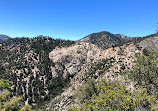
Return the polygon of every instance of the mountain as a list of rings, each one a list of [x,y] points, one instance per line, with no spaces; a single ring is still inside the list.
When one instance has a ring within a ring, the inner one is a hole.
[[[114,46],[118,45],[130,40],[134,39],[134,37],[129,37],[124,35],[118,34],[113,34],[109,32],[105,31],[97,33],[94,33],[89,35],[78,41],[82,42],[86,42],[91,43],[97,45],[97,46],[102,48],[104,49]]]
[[[24,98],[24,102],[32,105],[34,109],[38,110],[38,109],[46,111],[47,110],[54,110],[61,111],[68,110],[68,108],[74,104],[74,97],[76,90],[86,82],[90,78],[94,78],[94,80],[106,80],[115,81],[126,82],[123,75],[121,75],[121,71],[129,70],[135,65],[136,55],[138,54],[143,55],[145,49],[156,49],[158,45],[158,39],[155,34],[144,37],[133,38],[118,34],[113,34],[104,31],[104,32],[95,33],[87,36],[80,40],[76,41],[65,40],[57,39],[53,39],[49,37],[40,36],[33,38],[16,38],[5,41],[0,46],[0,77],[4,79],[10,80],[12,83],[11,89],[12,95],[19,96],[19,95]],[[128,82],[127,87],[133,89],[134,87],[133,82]]]
[[[69,77],[65,78],[61,76],[59,76],[63,73],[58,71],[60,70],[56,68],[54,62],[49,59],[49,52],[50,52],[56,47],[61,47],[68,46],[74,43],[73,41],[56,39],[48,38],[50,37],[38,36],[40,37],[30,38],[17,38],[11,39],[7,41],[2,42],[2,44],[0,47],[0,77],[4,79],[6,79],[12,81],[12,85],[11,89],[13,93],[13,95],[17,96],[21,95],[26,103],[28,103],[32,105],[39,105],[44,104],[45,101],[49,101],[49,100],[57,95],[62,92],[63,88],[67,86]],[[58,73],[58,77],[53,77],[53,73]],[[52,72],[52,71],[54,67],[55,72]]]
[[[108,41],[106,47],[105,46],[105,44],[99,44],[95,41],[94,42],[90,41],[94,39],[98,36],[89,36],[82,39],[78,41],[70,47],[56,48],[51,52],[49,54],[49,58],[55,63],[60,63],[60,65],[56,66],[60,69],[66,68],[63,72],[68,72],[69,73],[71,77],[69,85],[61,94],[52,99],[48,105],[47,109],[51,109],[63,111],[67,111],[70,106],[73,106],[76,91],[89,79],[87,78],[93,78],[96,80],[102,80],[119,81],[122,83],[127,82],[126,87],[129,89],[134,89],[134,83],[128,81],[122,76],[121,72],[128,70],[129,70],[135,65],[136,57],[137,54],[143,55],[144,53],[144,49],[150,49],[151,47],[156,49],[158,44],[158,39],[155,34],[144,37],[130,38],[119,34],[114,36],[109,33],[105,32],[101,33],[101,34],[105,33],[111,35],[109,36],[115,38],[113,43],[116,43],[117,40],[122,41],[119,45],[119,43],[115,44],[116,45],[112,47],[108,46]],[[64,77],[67,73],[62,73]],[[102,39],[98,39],[101,40],[97,42],[102,42]],[[97,35],[96,33],[93,35]],[[88,38],[91,37],[90,39]]]
[[[129,44],[118,47],[110,48],[104,50],[93,44],[82,42],[84,43],[81,43],[75,44],[70,47],[66,48],[64,47],[60,49],[54,49],[50,54],[50,59],[55,63],[60,63],[59,69],[62,69],[62,67],[66,67],[65,68],[64,72],[68,71],[71,77],[70,86],[66,89],[58,96],[51,100],[49,109],[63,110],[73,104],[73,100],[72,97],[74,96],[75,90],[76,90],[89,78],[94,78],[97,80],[101,79],[110,80],[122,80],[123,78],[120,74],[121,71],[126,69],[130,69],[133,65],[133,63],[132,63],[135,59],[135,53],[141,53],[133,43]],[[64,74],[63,76],[67,73],[62,73]]]
[[[0,34],[0,42],[5,41],[9,39],[10,39],[10,37],[6,35]]]

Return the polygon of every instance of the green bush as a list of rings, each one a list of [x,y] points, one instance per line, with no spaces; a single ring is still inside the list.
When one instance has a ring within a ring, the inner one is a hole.
[[[85,96],[80,96],[80,98],[77,98],[76,101],[77,101],[75,105],[70,108],[69,111],[105,111],[126,111],[145,110],[152,110],[156,109],[158,105],[158,101],[156,99],[154,95],[147,95],[147,93],[146,89],[140,86],[136,89],[132,90],[134,91],[127,90],[125,86],[120,84],[116,82],[111,82],[101,81],[94,85],[94,84],[89,85],[91,84],[88,83],[81,87],[85,87],[85,88],[77,93],[78,95],[81,94],[85,94]],[[92,87],[92,86],[96,88],[94,92],[94,89],[91,89]],[[88,92],[86,91],[90,89],[90,91]],[[82,93],[83,92],[85,93]],[[89,95],[86,95],[87,94]]]
[[[147,89],[148,94],[156,93],[158,90],[158,51],[146,51],[145,50],[146,54],[141,56],[139,55],[137,56],[136,65],[132,68],[133,69],[124,73],[129,77],[129,78],[135,82],[136,86],[139,85],[145,86],[143,87]]]
[[[10,97],[10,93],[11,94],[6,88],[9,88],[9,83],[11,82],[4,80],[0,80],[0,90],[1,88],[0,97],[0,111],[32,111],[31,108],[31,106],[29,105],[25,105],[27,106],[22,107],[22,98],[20,97],[15,97],[17,96]]]

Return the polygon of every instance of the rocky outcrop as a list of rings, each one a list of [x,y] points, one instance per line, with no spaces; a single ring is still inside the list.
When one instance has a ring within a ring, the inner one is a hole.
[[[48,110],[52,109],[61,110],[59,111],[67,110],[67,108],[73,104],[71,97],[74,95],[74,90],[76,89],[84,83],[87,78],[92,77],[93,77],[98,80],[100,79],[124,81],[123,77],[120,74],[121,71],[124,70],[132,68],[132,67],[134,63],[133,62],[135,59],[135,54],[138,53],[142,53],[142,51],[137,48],[133,43],[125,44],[122,46],[110,48],[104,50],[100,48],[96,45],[89,43],[82,42],[78,42],[70,47],[58,48],[54,49],[49,55],[50,59],[54,62],[57,63],[61,63],[63,67],[65,67],[67,72],[74,76],[71,79],[69,87],[65,89],[63,93],[51,100],[50,104],[49,105]],[[132,88],[132,84],[128,84],[128,88]],[[66,77],[65,75],[68,73],[64,73],[63,76]]]
[[[62,75],[65,77],[67,76],[65,74],[69,73],[70,75],[74,75],[83,69],[87,64],[92,63],[96,61],[102,57],[101,55],[103,55],[103,50],[99,48],[95,45],[89,43],[81,42],[80,43],[76,43],[76,44],[70,47],[61,48],[57,48],[53,50],[53,51],[49,53],[49,57],[52,61],[56,63],[60,63],[60,66],[58,65],[55,66],[59,68],[57,69],[61,69],[58,67],[62,66],[60,67],[64,66],[65,69],[64,72],[68,72]]]

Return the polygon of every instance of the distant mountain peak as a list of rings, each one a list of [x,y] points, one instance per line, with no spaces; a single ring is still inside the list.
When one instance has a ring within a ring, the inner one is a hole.
[[[101,31],[103,32],[93,33],[87,36],[80,40],[78,41],[81,42],[86,42],[94,44],[100,47],[105,49],[106,48],[117,45],[132,39],[132,37],[130,37],[120,34],[113,34],[107,31]]]
[[[11,37],[8,36],[3,34],[0,34],[0,41],[5,41],[11,38]]]

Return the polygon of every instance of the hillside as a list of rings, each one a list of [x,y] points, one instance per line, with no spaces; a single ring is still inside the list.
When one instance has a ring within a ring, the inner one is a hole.
[[[63,48],[61,49],[57,49],[53,50],[50,54],[50,58],[56,63],[62,63],[63,68],[64,67],[68,69],[65,70],[72,72],[68,72],[73,76],[70,83],[70,87],[63,92],[60,96],[53,99],[51,103],[50,104],[51,108],[59,109],[62,110],[67,107],[66,103],[71,104],[73,103],[71,99],[74,93],[73,92],[80,86],[89,78],[102,79],[109,80],[107,79],[114,80],[123,80],[122,75],[121,77],[120,72],[123,70],[129,69],[133,66],[133,62],[135,57],[135,53],[141,53],[134,44],[126,44],[120,47],[110,48],[109,48],[105,50],[99,48],[95,45],[87,43],[80,43],[80,45],[75,45],[67,49]],[[60,54],[60,56],[56,56],[56,54]],[[55,103],[60,100],[60,102],[56,104]],[[65,52],[63,55],[63,50],[65,50]],[[76,50],[74,52],[74,49],[78,49]],[[129,87],[133,87],[131,86],[129,85]]]
[[[0,77],[12,81],[12,85],[10,90],[12,94],[17,96],[21,95],[24,99],[25,103],[29,103],[36,109],[51,110],[55,110],[59,111],[68,110],[69,107],[74,104],[74,99],[75,91],[81,86],[90,78],[92,78],[96,81],[104,79],[104,80],[119,81],[122,83],[126,82],[123,75],[121,73],[124,71],[129,70],[135,65],[136,55],[138,54],[143,55],[145,49],[157,49],[158,43],[158,37],[155,36],[155,34],[145,37],[141,38],[133,38],[118,34],[112,34],[108,32],[101,32],[92,34],[80,40],[76,41],[53,39],[49,37],[40,36],[33,38],[16,38],[5,41],[0,45]],[[129,82],[125,84],[128,89],[134,89],[134,82]]]
[[[10,39],[10,37],[6,35],[0,34],[0,42],[5,41],[9,39]]]
[[[101,48],[105,49],[110,47],[118,45],[128,41],[134,39],[134,37],[129,37],[124,35],[118,34],[113,34],[109,32],[105,31],[97,33],[94,33],[89,35],[78,41],[83,42],[85,42],[94,44]]]
[[[126,87],[129,89],[134,89],[134,83],[132,82],[127,82],[123,76],[122,77],[121,73],[126,70],[130,70],[135,64],[134,62],[136,59],[136,54],[141,54],[141,56],[144,52],[144,49],[148,49],[152,48],[156,49],[158,44],[157,43],[158,38],[153,36],[155,36],[156,35],[152,35],[142,38],[133,38],[135,39],[129,41],[125,41],[122,45],[118,44],[114,47],[104,49],[97,45],[89,43],[86,42],[88,41],[79,41],[75,44],[70,47],[66,48],[57,48],[52,51],[49,55],[50,58],[53,62],[62,64],[62,67],[65,67],[66,69],[72,77],[70,83],[69,87],[61,94],[53,99],[52,100],[49,104],[48,110],[49,109],[54,109],[64,111],[72,105],[74,104],[74,98],[76,90],[86,82],[88,78],[93,78],[96,80],[106,80],[115,81],[126,82]]]
[[[60,47],[72,45],[73,41],[70,41],[58,40],[47,37],[39,36],[40,37],[32,38],[18,38],[12,39],[2,43],[2,45],[0,48],[0,77],[12,81],[12,85],[11,89],[13,93],[13,95],[15,95],[19,96],[19,95],[23,96],[25,103],[28,103],[32,105],[38,104],[38,105],[43,103],[44,105],[44,101],[48,101],[49,99],[54,97],[61,92],[68,82],[69,77],[65,79],[62,79],[62,77],[58,72],[59,69],[55,69],[56,73],[58,73],[59,76],[55,78],[51,75],[53,75],[51,69],[55,64],[49,58],[49,52],[55,48],[56,47]]]

